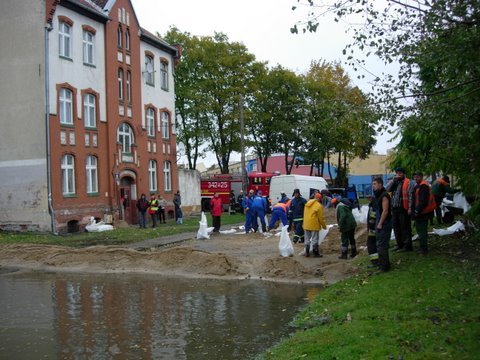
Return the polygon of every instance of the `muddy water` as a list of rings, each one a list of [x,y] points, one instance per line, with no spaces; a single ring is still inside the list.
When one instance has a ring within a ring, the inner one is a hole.
[[[101,275],[57,274],[12,272],[0,274],[0,359],[231,359],[249,359],[279,341],[293,330],[288,325],[300,307],[304,306],[318,289],[297,285],[276,284],[258,281],[225,281],[173,279],[150,275]]]

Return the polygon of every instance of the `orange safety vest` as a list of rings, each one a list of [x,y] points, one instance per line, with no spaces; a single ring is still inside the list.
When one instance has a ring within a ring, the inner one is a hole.
[[[408,192],[410,181],[410,179],[406,178],[403,180],[402,187],[402,204],[404,209],[407,210],[409,209],[409,196]]]
[[[277,207],[281,207],[285,212],[286,213],[287,213],[287,209],[289,208],[291,200],[287,201],[287,203],[278,203],[273,206],[273,208]]]
[[[430,213],[434,211],[436,207],[436,205],[433,194],[431,190],[431,186],[424,180],[422,180],[422,181],[418,186],[415,193],[415,206],[417,206],[419,202],[418,198],[420,187],[420,186],[424,185],[428,186],[429,192],[429,198],[427,206],[421,211],[421,214],[425,214]]]

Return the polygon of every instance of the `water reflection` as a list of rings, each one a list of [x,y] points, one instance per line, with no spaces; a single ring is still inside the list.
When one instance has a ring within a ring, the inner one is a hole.
[[[251,281],[222,281],[174,279],[148,275],[90,275],[23,273],[0,274],[0,304],[3,310],[0,315],[0,358],[31,359],[49,358],[76,359],[241,359],[250,358],[277,342],[290,331],[288,324],[301,306],[305,305],[313,290],[299,285],[290,285]]]

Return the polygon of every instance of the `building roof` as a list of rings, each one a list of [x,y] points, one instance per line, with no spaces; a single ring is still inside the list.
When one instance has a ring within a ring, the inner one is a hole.
[[[145,29],[141,27],[140,26],[141,36],[141,40],[143,40],[148,43],[162,50],[166,51],[170,53],[174,56],[177,56],[177,47],[171,45],[161,38],[157,36]]]
[[[108,15],[102,10],[104,9],[95,3],[100,0],[63,0],[60,4],[68,8],[71,7],[75,7],[75,10],[87,16],[92,17],[96,19],[104,22],[109,19]]]

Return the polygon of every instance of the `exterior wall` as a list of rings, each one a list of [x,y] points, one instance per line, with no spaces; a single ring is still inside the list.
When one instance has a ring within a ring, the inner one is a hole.
[[[200,173],[196,170],[178,169],[178,177],[179,189],[182,199],[182,208],[183,212],[187,214],[196,212],[200,211],[201,207],[201,202]]]
[[[112,197],[109,186],[111,177],[108,164],[108,143],[105,74],[105,58],[104,54],[105,44],[104,24],[64,7],[59,4],[52,19],[52,25],[53,29],[50,34],[49,62],[50,66],[50,118],[51,140],[52,184],[53,207],[55,214],[55,226],[59,232],[68,232],[68,222],[77,221],[80,230],[87,224],[91,216],[102,219],[112,204]],[[62,157],[67,154],[73,155],[75,163],[75,195],[64,195],[62,189],[62,173],[61,169]],[[73,125],[66,125],[60,124],[59,108],[59,97],[60,89],[65,86],[73,91]],[[59,56],[59,21],[66,18],[74,23],[71,26],[71,60]],[[84,123],[83,104],[83,96],[85,91],[95,94],[96,100],[96,128],[87,128]],[[88,194],[86,186],[86,156],[95,156],[97,160],[98,192],[93,194]],[[84,64],[83,57],[83,26],[95,30],[94,57],[94,66]]]
[[[48,212],[46,154],[45,109],[45,80],[44,51],[45,1],[33,0],[1,0],[0,5],[0,43],[1,47],[0,66],[2,70],[0,74],[0,125],[0,178],[0,228],[19,230],[50,230],[50,217]]]

